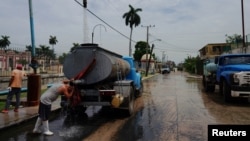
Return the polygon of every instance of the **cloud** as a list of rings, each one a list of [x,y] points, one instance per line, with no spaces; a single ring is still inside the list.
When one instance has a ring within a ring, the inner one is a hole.
[[[183,61],[187,53],[195,56],[200,48],[209,43],[225,42],[225,34],[229,35],[242,33],[241,11],[241,5],[240,1],[232,0],[108,0],[96,1],[88,0],[88,8],[89,12],[85,10],[77,3],[73,0],[45,0],[39,1],[33,0],[33,10],[36,45],[48,45],[49,36],[52,35],[57,37],[58,42],[55,46],[55,50],[59,53],[68,52],[73,43],[83,43],[87,35],[90,43],[94,26],[101,24],[106,27],[106,31],[101,26],[95,28],[94,35],[94,40],[103,47],[123,55],[128,55],[129,40],[125,37],[114,30],[96,17],[97,16],[129,38],[130,28],[125,25],[125,20],[121,17],[124,13],[129,11],[129,3],[135,8],[142,8],[143,11],[138,13],[141,17],[141,25],[145,26],[152,25],[156,25],[149,29],[149,42],[158,38],[162,40],[161,42],[157,41],[153,42],[156,46],[155,52],[161,59],[162,51],[168,52],[168,59],[178,62]],[[30,38],[29,11],[28,1],[17,1],[10,0],[6,1],[2,1],[0,7],[0,15],[1,19],[0,26],[0,34],[10,36],[11,46],[25,48],[25,45],[31,44]],[[133,41],[146,41],[146,28],[139,26],[133,29]],[[250,1],[244,1],[245,19],[245,33],[249,35],[250,29],[249,25]],[[92,11],[95,15],[91,14]]]

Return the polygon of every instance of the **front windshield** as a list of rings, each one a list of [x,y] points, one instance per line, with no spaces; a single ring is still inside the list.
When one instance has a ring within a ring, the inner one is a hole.
[[[243,64],[250,64],[250,56],[228,56],[230,57],[225,57],[223,63],[224,65],[228,65]]]

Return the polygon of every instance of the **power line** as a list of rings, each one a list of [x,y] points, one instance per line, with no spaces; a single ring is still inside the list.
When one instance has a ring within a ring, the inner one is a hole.
[[[95,14],[91,11],[89,9],[85,8],[86,10],[94,16],[105,24],[112,29],[121,35],[129,40],[130,40],[130,38],[125,35],[112,26],[102,19]],[[84,8],[84,7],[81,3],[76,0],[74,1],[76,2],[81,6]],[[137,42],[131,39],[131,41],[135,43]]]
[[[179,50],[185,52],[193,52],[198,50],[194,48],[194,49],[187,48],[183,47],[181,47],[177,45],[167,42],[162,39],[161,38],[162,42],[163,43],[164,43],[170,46],[171,47],[166,48],[169,50]],[[155,36],[151,34],[149,35],[157,39],[158,37]],[[165,50],[167,49],[163,49],[161,50]]]

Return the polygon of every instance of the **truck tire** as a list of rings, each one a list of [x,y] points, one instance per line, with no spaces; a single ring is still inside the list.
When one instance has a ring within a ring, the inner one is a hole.
[[[204,87],[206,92],[214,92],[215,90],[215,85],[211,84],[208,83],[210,82],[205,81],[204,83]]]
[[[223,82],[220,82],[219,85],[219,91],[220,95],[223,95]]]
[[[214,92],[215,90],[215,85],[209,85],[207,86],[208,88],[207,87],[208,92]]]
[[[229,85],[227,84],[226,80],[223,80],[222,84],[223,82],[222,90],[224,102],[230,102],[232,97],[231,96],[231,89]]]
[[[206,81],[204,81],[204,86],[205,92],[208,92],[209,90],[208,85]]]
[[[135,96],[134,98],[134,92],[133,94],[134,90],[132,86],[130,89],[130,95],[128,99],[128,106],[127,104],[128,107],[127,112],[129,113],[126,113],[130,116],[133,115],[134,111],[134,100]]]
[[[140,83],[140,87],[141,85],[140,89],[136,90],[136,96],[135,94],[136,98],[137,98],[141,96],[143,92],[143,84],[141,79]]]
[[[205,76],[203,74],[202,81],[202,82],[204,89],[206,84],[205,77]]]

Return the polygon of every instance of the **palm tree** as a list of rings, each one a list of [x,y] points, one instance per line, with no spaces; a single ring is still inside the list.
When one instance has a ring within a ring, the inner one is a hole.
[[[139,25],[141,20],[139,15],[136,13],[143,10],[140,8],[135,9],[130,5],[129,4],[130,10],[131,11],[129,11],[125,13],[124,12],[123,18],[125,18],[125,23],[127,27],[129,25],[131,30],[130,33],[129,49],[129,56],[131,56],[131,52],[132,52],[131,48],[131,44],[132,36],[133,26],[135,26],[135,27]]]
[[[53,52],[54,50],[54,44],[55,46],[58,41],[56,38],[56,36],[51,36],[50,34],[49,44],[52,45]]]
[[[11,42],[9,40],[9,36],[2,36],[4,35],[0,36],[3,38],[1,39],[0,40],[0,47],[3,49],[7,49],[5,48],[11,44]]]
[[[50,51],[49,46],[45,45],[39,45],[40,49],[39,47],[37,54],[38,53],[40,58],[43,60],[42,62],[43,68],[43,72],[46,66],[47,68],[49,65],[49,59]]]
[[[32,46],[30,45],[26,45],[26,51],[28,51],[32,52]]]

